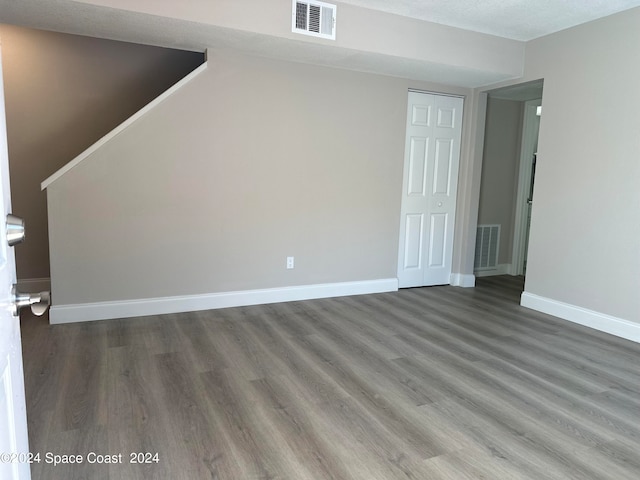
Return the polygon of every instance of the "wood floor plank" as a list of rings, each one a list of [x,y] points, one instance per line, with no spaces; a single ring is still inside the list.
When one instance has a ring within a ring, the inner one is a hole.
[[[526,345],[517,334],[510,330],[502,329],[500,335],[494,334],[488,334],[486,328],[478,329],[476,325],[491,320],[480,315],[474,320],[459,320],[459,316],[463,317],[468,314],[453,311],[446,313],[450,321],[443,317],[437,316],[431,317],[432,322],[444,322],[448,329],[458,342],[462,341],[466,344],[458,348],[464,350],[477,349],[485,359],[489,356],[498,356],[525,369],[535,370],[535,374],[574,389],[579,393],[586,394],[598,393],[610,387],[605,383],[588,377],[579,365],[562,365],[544,355],[537,349]]]
[[[31,450],[62,454],[123,453],[124,464],[32,465],[33,480],[103,479],[332,480],[474,480],[483,478],[494,480],[634,480],[640,477],[640,345],[518,306],[523,278],[504,276],[479,278],[475,289],[440,287],[408,289],[396,292],[67,325],[51,325],[32,317],[23,318],[23,348]],[[158,464],[128,465],[131,452],[159,452]]]
[[[446,382],[452,390],[452,397],[443,401],[451,401],[489,422],[504,433],[505,438],[525,439],[529,448],[534,447],[539,448],[537,454],[552,462],[570,462],[575,470],[584,478],[602,478],[602,470],[609,472],[616,470],[617,465],[601,455],[595,470],[590,468],[592,462],[583,462],[589,450],[601,444],[607,443],[610,439],[593,430],[585,429],[581,423],[566,416],[562,417],[548,411],[543,416],[539,410],[530,408],[524,401],[517,402],[518,395],[514,394],[504,397],[495,393],[504,390],[480,381],[474,376],[462,375],[460,369],[449,368],[446,363],[442,363],[439,376],[442,382]],[[424,361],[418,357],[415,362]],[[595,455],[593,451],[588,455]]]
[[[532,478],[520,471],[500,456],[494,456],[489,452],[477,447],[472,447],[429,459],[425,463],[429,473],[425,478],[431,480],[472,480],[497,478],[515,480],[528,480]]]
[[[431,370],[419,366],[415,368],[416,361],[428,364],[438,363],[439,367],[438,372],[453,380],[454,385],[457,381],[462,382],[463,389],[471,388],[472,392],[457,391],[451,394],[473,397],[474,391],[490,397],[495,404],[505,403],[508,407],[512,405],[517,407],[521,415],[527,415],[539,423],[543,423],[553,430],[558,430],[559,434],[568,434],[585,442],[591,446],[611,440],[612,436],[603,432],[599,426],[590,423],[584,424],[584,419],[578,419],[573,416],[571,411],[559,409],[557,405],[550,406],[545,396],[539,395],[539,389],[532,389],[526,384],[517,384],[512,376],[487,368],[486,362],[466,362],[433,344],[430,348],[413,357],[413,362],[407,363],[407,359],[398,359],[397,363],[406,364],[418,375]]]
[[[388,430],[397,432],[424,458],[429,458],[446,452],[450,447],[443,439],[439,432],[425,428],[413,413],[417,412],[415,403],[406,396],[399,396],[396,392],[383,388],[377,381],[372,381],[370,377],[364,377],[357,369],[335,357],[335,350],[327,348],[327,343],[320,337],[308,335],[305,339],[308,350],[318,356],[322,368],[369,413],[379,418]],[[456,443],[454,448],[459,448]]]
[[[106,429],[102,427],[85,427],[81,429],[59,431],[50,435],[48,439],[49,444],[46,451],[50,454],[51,463],[47,463],[45,455],[43,452],[41,462],[32,464],[32,479],[55,480],[61,479],[70,480],[86,480],[90,479],[107,480],[111,478],[108,464],[92,464],[87,461],[87,455],[92,452],[104,452],[108,441]],[[69,463],[61,457],[70,453],[83,455],[80,463]]]
[[[357,462],[351,462],[352,454],[344,455],[345,451],[356,449],[350,438],[346,438],[343,429],[333,424],[329,400],[321,404],[303,406],[298,402],[294,401],[296,388],[284,377],[271,377],[267,379],[252,381],[256,394],[272,407],[267,414],[275,430],[281,432],[288,446],[305,472],[299,476],[305,475],[316,479],[344,479],[357,478],[363,470],[361,457]]]
[[[526,395],[530,395],[533,400],[537,398],[556,410],[566,413],[571,412],[577,420],[587,425],[592,425],[604,435],[640,438],[640,423],[637,418],[633,420],[627,411],[629,404],[624,402],[623,408],[615,406],[613,402],[599,399],[605,394],[601,393],[593,396],[580,395],[564,388],[564,386],[551,383],[530,373],[503,361],[495,360],[481,362],[488,374],[498,376],[506,376],[512,384]]]
[[[594,478],[590,476],[585,476],[585,471],[578,465],[572,465],[576,470],[569,468],[563,458],[551,450],[547,451],[544,443],[540,443],[537,438],[530,438],[522,432],[514,429],[476,408],[474,404],[465,399],[452,398],[432,405],[465,430],[474,440],[476,444],[490,454],[490,465],[497,459],[511,465],[531,478],[552,479],[577,479]]]
[[[29,400],[29,414],[27,418],[30,438],[30,445],[33,451],[41,451],[44,447],[53,421],[60,416],[56,409],[65,368],[65,362],[60,360],[71,356],[73,345],[72,336],[79,328],[55,328],[47,323],[45,319],[31,315],[26,315],[22,322],[22,337],[30,341],[23,350],[25,377],[25,387]]]
[[[106,324],[92,325],[87,323],[75,325],[66,331],[71,334],[68,340],[70,344],[66,354],[59,379],[60,383],[56,387],[58,395],[56,399],[55,410],[58,414],[53,417],[54,429],[63,431],[81,429],[86,426],[102,426],[106,424],[107,414],[106,361],[107,342],[106,331]]]
[[[283,376],[290,379],[300,385],[299,394],[305,398],[306,402],[316,404],[348,397],[348,393],[312,359],[308,355],[292,337],[288,339],[275,328],[269,328],[269,334],[266,333],[265,328],[270,326],[265,322],[255,322],[245,326],[249,336],[256,344],[262,346],[262,353],[273,362],[278,364],[279,368],[264,378],[270,378]],[[256,323],[262,323],[262,328],[256,327]]]
[[[216,317],[209,312],[205,314],[202,312],[193,312],[189,318],[179,318],[176,322],[176,328],[188,346],[181,351],[190,357],[190,362],[198,372],[210,371],[214,369],[226,368],[229,366],[226,358],[216,347],[211,338],[211,334],[213,330],[212,325],[223,320]]]
[[[290,436],[287,428],[273,418],[274,406],[258,394],[260,390],[255,383],[264,384],[264,379],[248,381],[233,374],[228,370],[201,373],[210,406],[209,413],[220,427],[220,435],[217,436],[222,448],[221,460],[236,467],[232,470],[220,471],[220,478],[239,479],[243,478],[254,479],[313,479],[313,474],[305,463],[298,460],[294,446],[298,445],[299,439]],[[315,433],[309,432],[310,437]]]
[[[109,349],[108,356],[108,385],[109,393],[107,430],[108,434],[108,452],[120,453],[124,454],[123,463],[110,467],[110,479],[127,480],[165,478],[171,475],[170,464],[175,462],[172,458],[173,452],[164,439],[173,434],[169,424],[169,418],[158,394],[162,388],[162,383],[153,358],[144,348],[126,345]],[[160,461],[156,463],[131,464],[127,455],[136,452],[157,453]]]
[[[208,406],[198,374],[191,367],[186,356],[179,351],[155,355],[154,360],[162,385],[158,393],[163,405],[163,409],[169,420],[170,432],[168,436],[172,462],[181,464],[180,470],[184,478],[206,478],[218,473],[221,447],[217,444],[208,410]]]

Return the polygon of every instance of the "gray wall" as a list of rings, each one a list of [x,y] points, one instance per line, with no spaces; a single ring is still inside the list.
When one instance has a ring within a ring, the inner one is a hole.
[[[58,305],[387,278],[396,277],[407,89],[412,88],[463,94],[470,91],[381,76],[240,55],[229,52],[213,52],[206,71],[54,183],[48,189],[51,234],[53,301]],[[296,256],[296,269],[285,270],[285,256]]]
[[[49,278],[49,260],[46,197],[39,187],[41,182],[94,142],[204,61],[202,54],[165,49],[2,25],[0,29],[3,46],[3,61],[13,212],[25,218],[27,226],[27,241],[16,249],[18,279]]]
[[[493,98],[489,97],[487,104],[487,112],[485,128],[485,137],[478,216],[478,224],[501,224],[500,248],[498,264],[510,264],[512,260],[515,206],[516,200],[522,128],[523,102]]]
[[[634,322],[640,323],[640,181],[640,48],[640,7],[632,10],[529,42],[526,51],[526,79],[544,78],[544,95],[538,147],[538,157],[525,291],[533,294]]]
[[[51,246],[60,250],[60,261],[53,265],[68,282],[54,289],[54,301],[58,304],[281,285],[386,277],[395,273],[398,197],[400,166],[393,164],[401,151],[403,124],[397,109],[404,109],[407,81],[269,61],[227,58],[217,60],[209,72],[101,152],[55,183],[50,192],[61,225]],[[529,293],[636,322],[640,319],[640,248],[639,140],[640,70],[640,9],[635,9],[527,43],[524,81],[544,79],[545,88],[526,288]],[[475,111],[463,130],[463,155],[480,158],[481,95],[473,93],[470,103]],[[473,207],[481,165],[480,160],[461,169],[466,226],[475,226]],[[144,179],[149,192],[164,189],[166,195],[138,195],[132,181],[114,181],[111,167]],[[453,265],[467,264],[473,232],[456,229],[456,245],[462,253]],[[346,129],[354,143],[345,140],[314,150],[307,147],[321,145],[316,134]],[[125,244],[120,233],[143,220],[149,227],[142,237]],[[176,113],[187,119],[179,141],[162,133],[174,131]],[[322,113],[319,117],[300,116],[293,99]],[[284,255],[296,255],[301,270],[283,271]],[[78,240],[64,238],[65,226],[81,226]],[[368,91],[360,111],[348,101]],[[115,218],[108,227],[92,216],[97,212],[104,218]],[[186,157],[180,146],[190,153],[182,167],[176,161]],[[447,91],[441,87],[410,85],[419,88]],[[291,144],[285,133],[298,132]],[[179,250],[173,247],[178,239],[186,246]],[[323,102],[311,98],[319,89]],[[63,211],[65,205],[79,205],[72,211]],[[177,227],[173,219],[179,216],[185,220]],[[375,112],[385,113],[379,125]],[[356,144],[367,131],[367,141]],[[128,282],[120,282],[126,270]]]

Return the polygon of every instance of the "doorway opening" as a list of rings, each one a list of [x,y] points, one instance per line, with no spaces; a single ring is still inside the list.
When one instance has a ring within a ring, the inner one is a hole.
[[[488,92],[478,218],[474,272],[475,277],[501,275],[525,276],[526,263],[533,196],[539,125],[543,91],[543,80],[496,89]]]

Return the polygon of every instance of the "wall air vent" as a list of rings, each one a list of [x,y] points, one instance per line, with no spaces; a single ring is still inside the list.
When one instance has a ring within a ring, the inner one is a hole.
[[[317,1],[301,1],[293,0],[292,5],[292,32],[328,39],[335,40],[336,22],[336,5],[326,3]]]
[[[491,270],[497,268],[499,249],[500,225],[478,225],[477,230],[475,256],[474,270]]]

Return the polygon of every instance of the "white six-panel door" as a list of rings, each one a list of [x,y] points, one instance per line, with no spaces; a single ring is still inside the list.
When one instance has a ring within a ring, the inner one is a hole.
[[[400,287],[410,287],[446,284],[450,283],[461,133],[463,98],[416,92],[409,92],[408,101],[399,247],[398,278]]]

